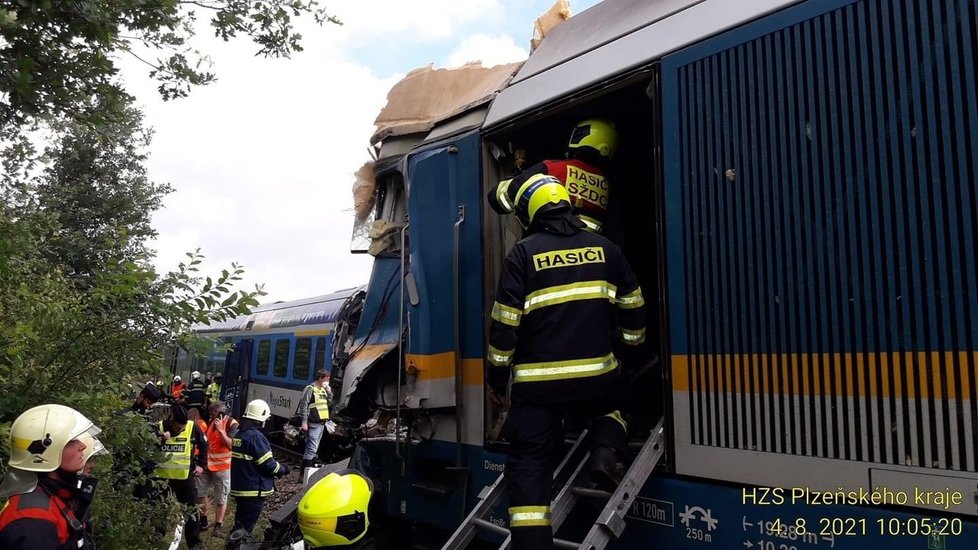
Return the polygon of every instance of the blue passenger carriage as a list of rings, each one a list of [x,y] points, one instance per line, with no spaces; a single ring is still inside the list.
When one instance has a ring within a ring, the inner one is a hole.
[[[312,382],[316,371],[322,369],[331,371],[335,360],[348,350],[349,334],[355,329],[359,316],[359,306],[366,288],[352,288],[325,295],[298,300],[268,304],[256,307],[251,314],[237,317],[207,326],[195,326],[195,333],[213,340],[212,350],[196,355],[181,349],[176,372],[187,380],[192,370],[219,372],[223,373],[222,397],[236,414],[250,399],[263,398],[270,406],[276,426],[290,418],[294,413],[304,387]]]

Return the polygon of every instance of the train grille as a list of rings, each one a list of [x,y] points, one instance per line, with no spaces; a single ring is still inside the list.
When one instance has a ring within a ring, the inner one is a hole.
[[[677,208],[669,260],[680,263],[683,303],[671,303],[682,319],[672,316],[673,388],[689,391],[690,439],[694,444],[891,464],[974,471],[978,422],[978,237],[978,94],[978,12],[975,0],[862,0],[678,67],[679,180],[666,185],[666,209]]]

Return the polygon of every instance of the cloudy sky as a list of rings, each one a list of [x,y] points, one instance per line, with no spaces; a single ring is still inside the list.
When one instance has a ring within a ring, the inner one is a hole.
[[[167,102],[160,101],[144,66],[130,59],[122,63],[127,84],[145,110],[147,123],[156,130],[148,168],[154,180],[170,183],[175,190],[154,218],[158,271],[170,271],[192,250],[199,247],[207,257],[206,266],[213,272],[235,260],[246,267],[245,289],[263,282],[267,295],[262,302],[305,298],[365,283],[370,275],[371,256],[349,254],[352,225],[352,175],[369,157],[367,152],[374,119],[385,103],[388,90],[410,70],[432,63],[437,67],[454,67],[476,59],[488,66],[522,60],[527,57],[534,20],[552,4],[552,0],[328,0],[322,4],[345,25],[303,28],[305,50],[287,61],[254,57],[256,47],[245,38],[226,44],[204,35],[197,47],[210,53],[219,82],[194,90],[188,98]],[[573,13],[579,13],[598,0],[570,0]]]

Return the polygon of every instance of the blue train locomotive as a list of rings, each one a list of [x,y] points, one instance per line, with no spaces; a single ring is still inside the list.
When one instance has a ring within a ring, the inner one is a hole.
[[[664,368],[638,381],[626,398],[635,417],[665,415],[668,438],[667,460],[633,501],[624,533],[612,548],[633,548],[968,548],[978,544],[978,374],[978,187],[977,9],[975,0],[606,0],[556,27],[523,65],[465,75],[480,90],[420,123],[377,130],[374,201],[366,223],[383,225],[370,284],[350,358],[334,370],[338,414],[374,430],[360,441],[359,464],[373,476],[386,515],[452,531],[505,464],[505,443],[497,439],[502,411],[484,398],[485,334],[503,256],[520,234],[517,223],[489,212],[483,198],[491,186],[517,172],[520,158],[553,158],[564,150],[569,129],[579,120],[599,116],[616,121],[621,144],[611,176],[613,214],[648,301],[649,339]],[[428,74],[431,95],[450,89],[446,74]],[[788,495],[770,506],[760,494]]]

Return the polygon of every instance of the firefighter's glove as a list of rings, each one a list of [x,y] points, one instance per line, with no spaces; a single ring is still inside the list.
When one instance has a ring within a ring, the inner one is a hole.
[[[284,464],[280,463],[279,464],[279,471],[274,475],[278,478],[280,478],[284,477],[289,474],[290,470],[288,466]]]

